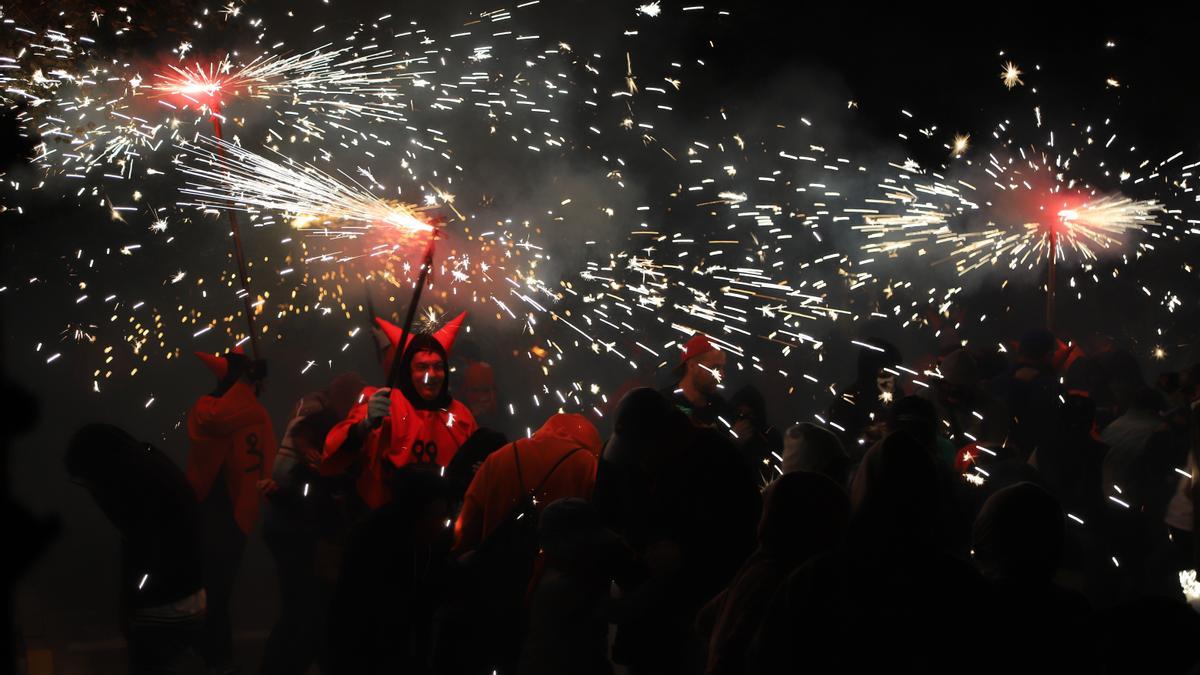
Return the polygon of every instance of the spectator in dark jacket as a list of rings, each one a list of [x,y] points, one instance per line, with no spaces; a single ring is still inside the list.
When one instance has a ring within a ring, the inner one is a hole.
[[[447,482],[429,467],[409,466],[398,469],[388,482],[393,499],[375,510],[352,532],[346,547],[329,621],[329,672],[338,675],[365,675],[373,673],[399,673],[423,674],[431,671],[431,647],[435,608],[445,590],[446,559],[451,541]]]
[[[1095,672],[1099,670],[1096,645],[1091,641],[1091,609],[1082,595],[1053,584],[1063,547],[1065,515],[1054,497],[1036,484],[1024,482],[999,490],[988,499],[974,523],[972,545],[977,566],[994,589],[996,627],[999,632],[998,642],[1007,646],[993,656],[1010,673],[1035,667],[1050,672]]]
[[[701,606],[727,585],[754,547],[755,525],[759,517],[760,499],[755,483],[724,432],[695,426],[659,393],[648,389],[635,389],[623,398],[616,413],[615,432],[607,444],[599,467],[594,500],[610,528],[626,539],[638,557],[635,565],[616,579],[623,596],[617,608],[617,634],[613,658],[639,672],[692,672],[703,660],[703,645],[694,632],[694,619]]]
[[[626,563],[632,553],[615,534],[604,527],[597,512],[589,502],[574,496],[550,503],[541,514],[538,531],[544,564],[540,575],[532,585],[529,600],[529,626],[525,637],[518,670],[521,675],[607,675],[613,672],[608,653],[609,596],[614,571]]]
[[[744,673],[749,645],[772,599],[791,572],[815,555],[832,549],[840,543],[849,518],[849,499],[844,489],[825,476],[806,472],[793,472],[780,477],[769,486],[765,495],[763,512],[758,529],[758,547],[726,590],[717,596],[702,612],[702,621],[713,623],[709,640],[706,673],[710,675]]]
[[[856,475],[851,491],[852,515],[845,542],[837,551],[815,557],[792,574],[775,598],[751,646],[748,673],[841,672],[950,672],[964,667],[990,673],[988,664],[974,657],[978,647],[969,635],[989,635],[989,593],[982,579],[969,564],[944,552],[941,545],[939,510],[942,483],[936,461],[922,443],[904,432],[891,434],[868,452]],[[872,636],[864,645],[863,636]]]
[[[174,672],[174,666],[189,649],[197,648],[204,626],[206,600],[202,580],[198,509],[195,496],[183,472],[157,448],[139,441],[115,426],[93,423],[78,430],[69,442],[64,464],[72,480],[87,489],[100,509],[121,535],[122,560],[120,584],[121,618],[128,643],[130,673]]]

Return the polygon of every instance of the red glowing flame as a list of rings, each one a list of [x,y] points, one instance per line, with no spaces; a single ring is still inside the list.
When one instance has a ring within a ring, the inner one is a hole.
[[[156,74],[158,80],[153,87],[163,97],[170,99],[183,108],[193,107],[199,109],[205,109],[218,114],[222,104],[222,93],[230,88],[228,79],[221,74],[222,66],[210,64],[207,68],[197,63],[190,67],[180,68],[171,64],[167,72]]]

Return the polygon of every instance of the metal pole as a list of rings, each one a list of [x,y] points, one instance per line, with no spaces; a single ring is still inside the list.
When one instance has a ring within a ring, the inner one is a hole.
[[[255,328],[255,324],[246,264],[239,226],[235,213],[232,209],[226,209],[229,220],[234,242],[235,257],[238,269],[240,283],[243,293],[242,298],[250,336],[252,357],[257,360],[262,357],[258,342],[258,334]],[[215,137],[219,140],[223,140],[221,124],[218,114],[214,111],[211,117],[214,129]],[[217,151],[223,158],[224,154],[223,147],[218,143]]]
[[[1049,263],[1047,283],[1046,310],[1046,326],[1047,330],[1053,333],[1055,329],[1055,306],[1056,284],[1056,263],[1058,243],[1058,235],[1055,228],[1051,227],[1049,238]]]
[[[389,386],[395,387],[404,375],[401,368],[415,316],[428,275],[433,265],[434,248],[437,232],[436,228],[431,231],[430,239],[423,257],[417,282],[409,304],[396,353],[392,363],[388,381]]]

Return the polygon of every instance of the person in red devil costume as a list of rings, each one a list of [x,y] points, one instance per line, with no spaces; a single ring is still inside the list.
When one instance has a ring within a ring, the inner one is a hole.
[[[265,374],[265,363],[248,359],[239,347],[221,357],[197,351],[196,355],[218,379],[216,389],[198,400],[188,413],[187,428],[191,444],[186,463],[186,476],[200,504],[201,528],[204,544],[204,573],[208,604],[202,649],[202,656],[211,672],[237,672],[233,659],[229,605],[234,581],[248,535],[259,515],[261,486],[269,479],[276,452],[275,436],[268,413],[257,399],[256,384]]]
[[[401,371],[404,375],[394,388],[364,387],[360,401],[343,421],[334,427],[326,438],[320,473],[327,475],[341,473],[357,466],[357,490],[364,503],[373,510],[391,500],[386,478],[391,469],[415,463],[447,467],[460,446],[477,430],[476,421],[467,407],[450,396],[446,372],[449,352],[465,316],[465,311],[431,335],[410,335],[402,354],[398,348],[402,331],[396,326],[377,317],[376,321],[391,342],[384,360],[384,372],[391,372],[392,360],[402,358]]]

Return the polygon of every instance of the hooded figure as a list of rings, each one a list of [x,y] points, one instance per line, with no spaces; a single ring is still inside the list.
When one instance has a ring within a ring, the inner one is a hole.
[[[385,472],[413,463],[448,466],[459,448],[477,429],[476,422],[467,407],[450,396],[446,374],[448,355],[464,318],[464,312],[433,334],[411,336],[402,355],[401,378],[394,388],[364,387],[359,404],[352,408],[348,416],[330,431],[325,441],[321,473],[327,475],[342,473],[358,462],[357,490],[366,505],[373,510],[391,499]],[[384,363],[385,371],[390,372],[392,361],[396,358],[401,329],[381,319],[376,319],[391,341]]]
[[[595,485],[597,462],[602,446],[598,431],[583,415],[559,413],[551,416],[531,438],[515,441],[490,454],[476,473],[464,497],[464,503],[455,527],[455,551],[473,550],[506,517],[525,492],[546,481],[537,501],[543,504],[569,497],[590,499]],[[550,473],[551,468],[571,452],[575,452]]]
[[[258,517],[260,504],[260,483],[265,485],[271,473],[276,453],[275,436],[268,413],[257,399],[253,382],[262,378],[265,370],[262,362],[252,362],[237,349],[223,357],[200,353],[196,354],[219,380],[215,392],[200,398],[189,411],[187,425],[191,446],[188,454],[186,474],[199,502],[204,546],[204,575],[208,601],[202,655],[209,669],[227,671],[234,667],[229,601],[248,534]]]
[[[339,478],[320,477],[316,470],[328,431],[346,416],[366,384],[357,373],[345,373],[335,378],[325,389],[308,393],[299,400],[283,433],[269,485],[263,487],[267,499],[263,509],[262,538],[276,563],[280,602],[279,616],[264,646],[261,673],[271,675],[305,672],[314,661],[321,662],[324,657],[323,625],[328,612],[333,580],[322,574],[318,563],[322,540],[340,540],[343,535],[344,516],[337,494],[344,489]]]
[[[1097,649],[1089,623],[1091,610],[1081,594],[1057,586],[1053,582],[1063,548],[1065,515],[1056,499],[1041,487],[1029,482],[1022,482],[997,491],[985,503],[975,521],[972,533],[972,547],[978,568],[995,589],[997,627],[1001,632],[1000,643],[1006,645],[996,656],[1007,672],[1028,668],[1028,664],[1036,663],[1047,672],[1095,672],[1101,669],[1096,661]]]
[[[693,630],[696,611],[728,584],[754,547],[755,526],[762,506],[756,483],[725,432],[693,425],[682,411],[653,389],[636,389],[623,396],[614,419],[614,433],[606,445],[601,462],[594,501],[607,525],[628,542],[638,557],[635,565],[616,579],[624,595],[616,609],[617,634],[613,646],[613,659],[639,672],[676,672],[696,669],[703,650]]]
[[[499,405],[494,370],[490,364],[482,361],[473,361],[466,365],[463,384],[465,389],[465,402],[478,422],[483,426],[497,429],[497,423],[501,421],[498,416]]]
[[[734,443],[750,471],[764,485],[773,478],[774,473],[770,466],[772,455],[777,456],[783,449],[784,441],[782,431],[768,423],[765,398],[759,390],[752,385],[746,385],[732,396],[729,406],[731,429]]]
[[[261,366],[249,361],[238,347],[224,357],[199,352],[195,355],[211,370],[218,380],[217,389],[211,394],[202,396],[188,412],[187,425],[191,446],[187,459],[186,475],[201,504],[209,499],[219,475],[223,483],[222,498],[231,502],[233,517],[242,532],[248,534],[256,521],[260,505],[257,482],[270,477],[276,454],[275,437],[269,415],[257,398],[252,380],[261,377]]]
[[[979,439],[982,435],[982,421],[972,414],[975,410],[990,414],[997,407],[983,390],[977,360],[965,349],[958,349],[942,357],[938,369],[942,376],[936,379],[932,388],[923,390],[917,395],[929,400],[935,405],[937,418],[948,423],[943,432],[956,448],[966,444],[970,436]],[[1003,412],[995,411],[998,417],[1003,417]]]
[[[437,672],[491,672],[512,673],[517,669],[527,617],[526,600],[531,580],[539,576],[537,522],[549,503],[569,497],[590,499],[595,483],[597,460],[601,445],[598,431],[580,414],[557,414],[552,416],[532,437],[507,444],[486,457],[467,489],[456,525],[454,551],[463,565],[463,575],[446,605],[434,661]]]

